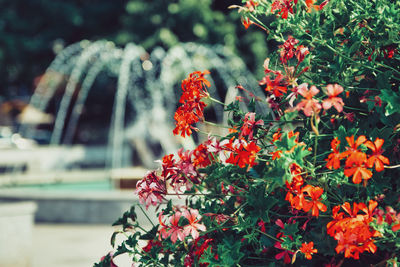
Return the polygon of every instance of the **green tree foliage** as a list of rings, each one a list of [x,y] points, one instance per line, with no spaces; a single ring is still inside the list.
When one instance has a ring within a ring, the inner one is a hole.
[[[245,31],[239,22],[239,15],[235,12],[228,12],[228,5],[240,3],[240,1],[216,0],[117,0],[113,1],[103,0],[33,0],[29,1],[17,0],[12,1],[0,0],[0,95],[8,97],[23,94],[23,88],[32,89],[34,78],[42,74],[57,52],[65,46],[83,39],[95,40],[100,39],[108,39],[122,46],[129,42],[134,42],[149,50],[157,46],[168,48],[179,42],[197,42],[213,44],[224,44],[243,56],[251,68],[260,64],[266,56],[266,39],[263,34],[252,29],[247,30],[253,34],[243,35]]]

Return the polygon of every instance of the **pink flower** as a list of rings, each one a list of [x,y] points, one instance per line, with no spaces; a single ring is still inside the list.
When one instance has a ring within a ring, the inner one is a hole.
[[[197,209],[188,209],[190,210],[185,210],[183,211],[183,215],[189,222],[189,224],[184,226],[184,232],[183,232],[185,236],[192,235],[193,239],[197,239],[199,236],[199,231],[206,231],[206,227],[202,224],[198,223],[201,219],[201,216],[199,219],[199,213]]]
[[[308,84],[304,83],[298,86],[298,93],[304,97],[305,98],[301,102],[297,104],[296,109],[299,110],[303,110],[304,114],[307,116],[312,116],[310,115],[315,114],[319,113],[322,107],[318,100],[313,98],[315,95],[319,93],[319,91],[315,86],[311,86],[311,87],[308,91]]]
[[[339,113],[343,111],[344,102],[343,102],[342,98],[336,96],[343,92],[343,87],[337,84],[331,85],[333,84],[329,84],[326,86],[328,98],[324,100],[323,101],[322,105],[325,110],[329,110],[333,105],[335,108]]]
[[[167,192],[166,191],[165,183],[162,178],[157,175],[155,171],[147,173],[145,177],[137,183],[137,187],[136,192],[138,194],[140,203],[142,204],[146,204],[146,209],[151,205],[157,206],[160,203],[165,199],[164,197]]]
[[[183,241],[187,235],[183,232],[183,228],[178,224],[182,214],[180,211],[176,211],[169,219],[169,221],[171,225],[169,230],[167,233],[173,243],[177,243],[176,242],[178,238],[180,241]]]
[[[168,219],[168,224],[165,223],[165,217],[162,212],[159,215],[159,223],[161,227],[159,230],[159,236],[165,239],[169,237],[174,244],[177,240],[184,241],[185,238],[190,235],[196,240],[199,236],[199,231],[206,231],[206,227],[202,224],[198,223],[202,219],[197,209],[188,209],[184,206],[182,207],[175,207],[174,209],[175,213],[171,215]],[[189,224],[182,226],[178,224],[182,215],[188,220]]]
[[[253,132],[256,125],[264,125],[264,124],[263,120],[261,120],[255,121],[255,113],[252,113],[248,112],[245,116],[244,120],[242,121],[244,122],[242,127],[241,130],[241,134],[242,136],[246,136],[248,135],[250,140],[253,139]]]

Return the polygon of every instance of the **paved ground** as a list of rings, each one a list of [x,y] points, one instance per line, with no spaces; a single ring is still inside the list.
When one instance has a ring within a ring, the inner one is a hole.
[[[91,225],[57,224],[35,224],[33,232],[33,242],[34,250],[33,267],[91,267],[94,263],[98,262],[101,257],[111,250],[110,239],[114,229],[108,225]],[[128,259],[119,257],[116,260],[119,267],[130,267]]]

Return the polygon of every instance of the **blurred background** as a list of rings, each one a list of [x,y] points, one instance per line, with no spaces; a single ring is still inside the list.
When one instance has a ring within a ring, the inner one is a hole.
[[[0,230],[0,266],[90,266],[111,249],[108,239],[113,231],[110,225],[132,205],[138,202],[133,193],[136,183],[148,169],[157,167],[155,161],[167,153],[173,153],[180,147],[191,148],[205,137],[196,135],[185,141],[172,135],[173,116],[180,93],[180,82],[192,71],[210,69],[212,85],[211,94],[222,101],[233,99],[236,93],[235,86],[240,84],[256,93],[259,91],[257,80],[263,77],[262,65],[268,51],[266,35],[255,28],[243,29],[237,9],[227,9],[231,5],[242,5],[241,0],[32,0],[0,0]],[[216,122],[225,121],[221,107],[210,105],[206,111],[206,118]],[[206,132],[217,129],[203,128]]]

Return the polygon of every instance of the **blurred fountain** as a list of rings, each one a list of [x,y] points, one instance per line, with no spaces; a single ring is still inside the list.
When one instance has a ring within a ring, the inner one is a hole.
[[[92,90],[101,90],[95,83],[102,74],[116,81],[111,118],[108,130],[108,142],[105,146],[107,152],[103,162],[107,169],[119,169],[131,164],[131,160],[124,153],[128,147],[135,149],[141,163],[147,167],[153,167],[155,160],[162,154],[176,152],[179,147],[193,148],[194,140],[182,142],[181,138],[171,135],[174,124],[173,116],[180,96],[180,83],[191,71],[208,69],[212,72],[209,78],[211,83],[210,94],[220,101],[232,100],[236,93],[235,85],[240,84],[259,97],[263,95],[257,81],[247,69],[243,61],[224,46],[209,46],[190,43],[180,44],[168,50],[158,47],[149,54],[141,47],[131,43],[124,48],[116,47],[113,43],[106,41],[81,41],[66,48],[59,53],[40,80],[30,102],[30,106],[47,113],[51,102],[59,103],[55,112],[55,119],[49,144],[53,147],[74,145],[74,137],[79,127],[79,121]],[[26,138],[33,138],[40,126],[31,123],[20,125],[19,134]],[[224,115],[222,106],[211,104],[209,108],[216,122],[221,123],[228,118]],[[67,168],[65,159],[58,162],[56,168]],[[161,151],[153,151],[151,144],[157,144]]]

